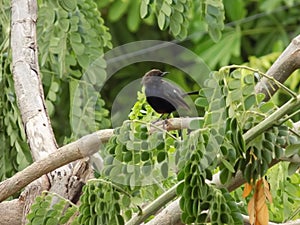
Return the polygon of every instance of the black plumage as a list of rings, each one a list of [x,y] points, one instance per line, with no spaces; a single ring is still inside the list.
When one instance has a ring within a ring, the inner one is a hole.
[[[198,93],[198,91],[186,93],[184,92],[178,87],[171,83],[167,81],[162,79],[167,72],[163,72],[157,69],[153,69],[145,74],[142,80],[143,86],[144,84],[145,90],[146,99],[149,104],[157,113],[164,114],[169,114],[180,109],[189,110],[191,109],[184,99],[185,96]]]

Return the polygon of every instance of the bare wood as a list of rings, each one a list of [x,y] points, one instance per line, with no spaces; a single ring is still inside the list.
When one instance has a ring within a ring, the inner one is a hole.
[[[149,225],[158,225],[156,224],[165,225],[184,225],[181,221],[181,210],[179,207],[179,199],[177,199],[160,212],[158,216],[156,216],[146,224]]]
[[[296,36],[284,51],[269,69],[266,74],[274,78],[280,82],[280,83],[284,83],[284,82],[295,70],[300,68],[300,35]],[[266,97],[265,96],[265,101],[269,100],[272,95],[278,90],[278,86],[272,82],[268,79],[264,77],[261,80],[256,86],[255,89],[257,93],[264,93]]]
[[[24,201],[17,199],[13,199],[15,200],[7,201],[0,203],[0,211],[1,225],[20,225],[22,220],[22,214],[24,203]]]
[[[24,203],[23,209],[23,213],[20,215],[22,223],[20,224],[27,224],[28,222],[26,217],[27,215],[30,211],[31,206],[37,196],[41,195],[42,191],[44,190],[48,190],[50,186],[49,180],[48,179],[46,175],[45,175],[37,179],[28,185],[19,197],[19,200]]]
[[[40,78],[39,71],[37,51],[36,26],[37,16],[37,4],[35,0],[12,0],[12,15],[11,36],[12,58],[12,66],[15,89],[18,105],[20,110],[23,123],[25,129],[33,159],[38,160],[47,157],[49,153],[56,151],[57,147],[48,115],[46,111],[44,100],[44,95]]]
[[[86,157],[98,151],[101,143],[105,142],[111,137],[113,133],[112,128],[107,130],[102,130],[89,135],[85,136],[74,142],[62,147],[56,151],[52,153],[46,158],[35,162],[23,170],[19,172],[12,177],[0,183],[0,202],[4,200],[30,183],[43,175],[52,171],[57,168],[79,159]]]
[[[37,18],[37,2],[34,0],[12,0],[11,35],[12,61],[12,67],[15,90],[18,104],[21,114],[22,120],[30,149],[32,157],[35,160],[46,158],[49,153],[56,151],[57,147],[48,115],[46,111],[44,100],[44,95],[40,78],[38,62],[37,49],[36,24]],[[37,187],[38,183],[40,185],[40,180],[38,180],[25,191],[23,195],[24,206],[22,222],[24,225],[26,218],[26,214],[35,197],[39,194],[41,186]]]
[[[42,160],[47,161],[49,154],[56,152],[57,148],[57,144],[53,132],[45,104],[43,91],[38,62],[37,39],[36,32],[37,10],[37,0],[12,0],[11,35],[12,57],[12,67],[16,96],[31,153],[34,160]],[[80,181],[81,177],[78,173],[79,178],[73,176],[73,167],[71,164],[58,168],[58,165],[64,165],[59,163],[54,167],[58,169],[53,171],[49,169],[48,179],[50,183],[50,191],[57,193],[68,199],[73,199],[81,191]],[[23,196],[25,200],[25,204],[22,223],[25,223],[25,216],[34,198],[41,190],[35,186],[38,184],[44,185],[40,183],[35,183],[26,189],[28,196]],[[17,189],[25,184],[29,184],[26,177],[24,182],[22,177],[17,177],[16,186],[10,188]],[[37,171],[31,171],[32,174],[27,174],[30,178]],[[88,167],[84,167],[86,171],[90,171]],[[32,192],[29,188],[33,188]]]

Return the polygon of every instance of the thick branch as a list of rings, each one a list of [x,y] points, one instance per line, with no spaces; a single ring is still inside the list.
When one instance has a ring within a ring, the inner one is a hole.
[[[57,148],[57,144],[53,133],[49,117],[45,105],[44,96],[38,63],[37,39],[36,34],[37,8],[37,0],[12,0],[11,35],[12,61],[12,67],[16,96],[27,138],[32,156],[35,161],[42,160],[44,165],[37,163],[35,171],[31,170],[31,174],[27,173],[24,177],[20,177],[18,173],[14,178],[8,179],[6,189],[1,191],[5,192],[9,186],[10,190],[8,191],[12,194],[12,190],[18,190],[29,182],[27,181],[34,181],[33,177],[39,178],[42,174],[40,167],[44,166],[46,172],[53,171],[47,175],[50,183],[48,187],[50,191],[57,193],[66,198],[72,200],[76,198],[81,190],[81,180],[85,180],[87,176],[86,170],[90,171],[89,166],[86,167],[84,161],[82,165],[77,165],[77,167],[84,167],[86,171],[80,171],[84,174],[78,174],[74,175],[73,167],[71,164],[58,168],[60,166],[66,164],[67,160],[62,160],[54,165],[54,172],[52,166],[49,166],[49,162],[56,163],[49,158],[49,154],[56,152]],[[36,182],[32,187],[36,192],[30,190],[30,188],[26,188],[23,197],[27,193],[27,197],[25,197],[24,218],[33,200],[39,193],[35,188]],[[14,180],[16,178],[19,180]]]
[[[13,200],[1,203],[0,204],[0,212],[1,224],[4,225],[17,225],[21,224],[22,219],[21,215],[22,215],[24,205],[24,201],[16,199]]]
[[[0,202],[4,200],[30,183],[40,177],[44,174],[48,173],[62,166],[79,159],[86,157],[95,153],[99,150],[101,143],[106,142],[112,134],[113,129],[99,131],[94,133],[83,137],[78,140],[63,147],[52,153],[46,158],[35,162],[23,170],[24,171],[19,172],[12,177],[0,183]]]
[[[294,38],[290,44],[269,69],[266,74],[272,77],[273,77],[281,83],[285,83],[284,82],[296,69],[300,68],[300,35],[298,35],[298,36]],[[263,77],[260,82],[256,85],[255,89],[257,93],[264,93],[266,97],[265,96],[265,101],[269,100],[272,95],[277,91],[278,87],[277,85],[276,85],[268,79],[264,77]]]
[[[15,89],[17,100],[21,114],[22,119],[25,129],[33,159],[38,160],[47,157],[49,153],[56,151],[57,147],[48,115],[46,109],[44,99],[44,95],[40,78],[39,71],[37,51],[36,29],[37,13],[37,2],[34,0],[12,0],[12,14],[11,37],[12,59],[12,66]]]

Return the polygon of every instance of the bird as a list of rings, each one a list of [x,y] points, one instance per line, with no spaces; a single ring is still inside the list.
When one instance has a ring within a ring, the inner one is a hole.
[[[158,69],[152,69],[145,74],[142,79],[142,84],[145,88],[145,92],[146,100],[151,107],[158,113],[163,115],[168,113],[168,118],[171,113],[180,109],[186,110],[190,111],[190,107],[183,98],[188,95],[198,94],[200,91],[187,92],[183,92],[180,88],[169,82],[161,78],[163,78],[169,72],[163,72]]]

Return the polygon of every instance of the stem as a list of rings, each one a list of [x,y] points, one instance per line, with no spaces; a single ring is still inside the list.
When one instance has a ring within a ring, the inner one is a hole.
[[[42,193],[45,193],[50,194],[59,198],[67,202],[68,202],[68,204],[72,205],[72,206],[77,208],[78,211],[79,207],[79,206],[75,204],[71,201],[69,199],[65,198],[59,194],[54,192],[44,190]]]
[[[167,136],[168,135],[175,140],[177,140],[177,138],[165,129],[160,127],[148,122],[136,120],[131,121],[134,122],[135,122],[147,125],[150,125],[150,127],[153,127],[163,132],[166,132]]]
[[[129,197],[131,197],[131,195],[123,189],[112,182],[108,181],[104,179],[98,178],[96,179],[94,178],[89,180],[88,179],[87,183],[95,183],[102,182],[107,184],[110,185],[118,190],[122,193],[128,196]]]
[[[259,135],[263,133],[263,132],[271,127],[274,123],[274,121],[277,121],[284,117],[288,112],[294,109],[297,109],[300,105],[300,95],[299,95],[295,98],[291,99],[277,110],[269,116],[264,120],[257,125],[246,132],[243,136],[244,139],[246,143],[248,143],[253,140]]]
[[[251,68],[251,67],[240,65],[232,65],[228,66],[225,66],[221,68],[221,70],[224,69],[236,69],[234,68],[245,69],[251,71],[255,73],[257,73],[266,78],[270,80],[275,83],[278,87],[282,88],[283,90],[294,98],[298,97],[297,96],[296,93],[295,93],[284,85],[277,80],[275,78],[268,75],[267,74],[260,71],[256,69]]]
[[[130,219],[126,224],[127,225],[138,225],[140,224],[151,215],[152,215],[158,211],[161,207],[163,205],[164,205],[176,197],[176,191],[177,187],[184,181],[181,181],[175,185],[155,200],[144,209],[143,209],[142,213],[138,214],[137,214]]]

